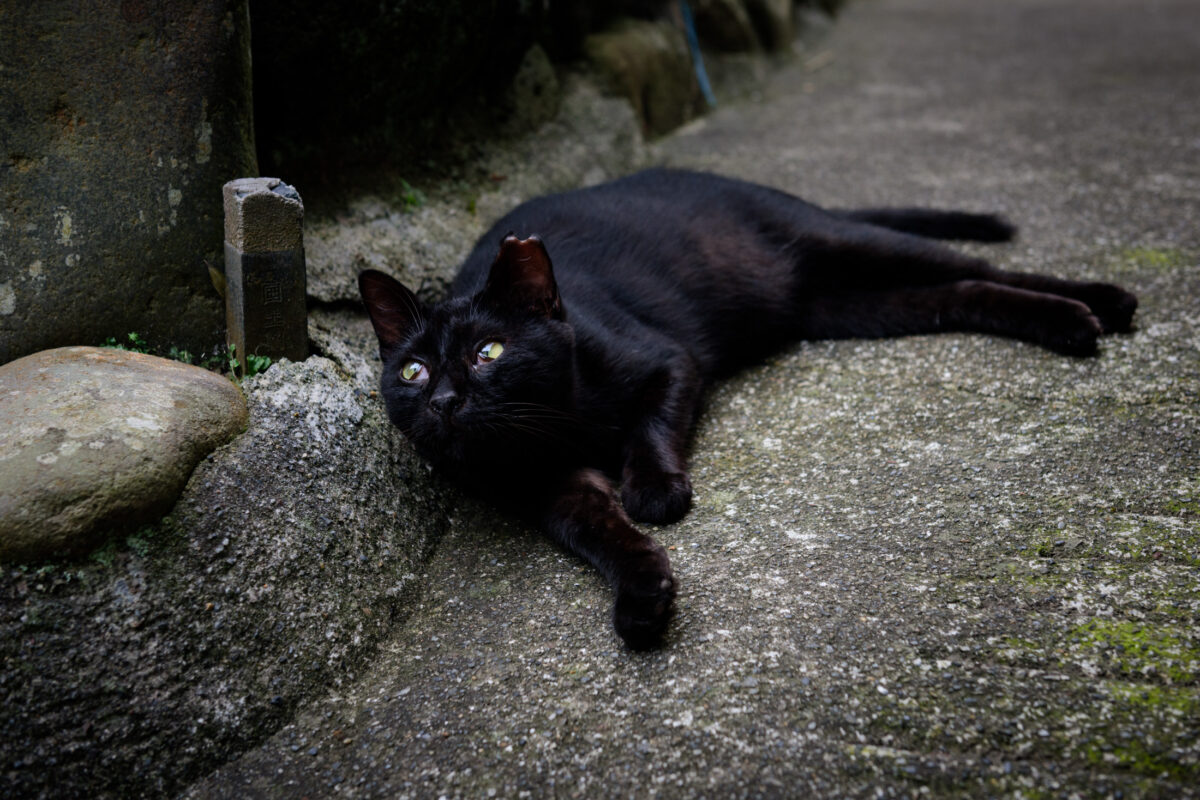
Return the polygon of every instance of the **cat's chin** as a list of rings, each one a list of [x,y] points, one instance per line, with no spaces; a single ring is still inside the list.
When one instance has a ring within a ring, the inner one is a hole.
[[[457,471],[472,463],[470,453],[460,440],[450,437],[425,438],[417,439],[410,437],[410,441],[421,457],[438,468],[450,471]]]
[[[508,470],[506,457],[510,450],[495,443],[471,436],[469,431],[451,430],[409,439],[420,456],[437,468],[453,475],[475,477],[492,473],[505,474]]]

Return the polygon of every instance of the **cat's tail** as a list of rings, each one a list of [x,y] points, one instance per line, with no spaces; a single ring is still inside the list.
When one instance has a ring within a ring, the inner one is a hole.
[[[902,232],[935,239],[965,240],[994,243],[1010,241],[1016,236],[1017,228],[999,215],[913,208],[870,208],[834,212],[844,218],[875,225]]]

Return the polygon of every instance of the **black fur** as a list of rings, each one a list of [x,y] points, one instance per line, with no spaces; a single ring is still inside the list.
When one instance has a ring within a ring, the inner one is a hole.
[[[931,237],[1007,241],[1016,229],[996,216],[912,209],[826,211],[777,190],[700,173],[653,169],[603,186],[537,199],[516,208],[482,237],[456,277],[448,300],[430,308],[385,274],[369,270],[360,276],[360,289],[379,338],[383,360],[382,390],[388,413],[422,455],[469,486],[528,515],[564,547],[583,556],[606,576],[615,590],[614,625],[631,648],[653,647],[667,626],[676,589],[666,552],[631,522],[669,523],[689,510],[692,493],[684,456],[703,390],[712,380],[793,339],[875,337],[946,331],[976,331],[1020,338],[1072,356],[1092,355],[1101,333],[1129,330],[1137,299],[1116,286],[1008,272],[935,243]],[[488,363],[476,355],[489,340],[503,343],[503,355]],[[400,372],[413,359],[426,366],[418,381],[405,381]]]

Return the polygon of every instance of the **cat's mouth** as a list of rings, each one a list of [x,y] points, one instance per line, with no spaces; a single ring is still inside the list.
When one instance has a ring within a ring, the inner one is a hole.
[[[422,441],[429,448],[457,453],[486,446],[491,438],[488,425],[480,423],[477,417],[468,410],[460,408],[441,413],[431,412],[410,438]]]
[[[507,464],[539,454],[544,455],[549,445],[561,444],[553,428],[536,427],[524,421],[507,419],[501,415],[482,417],[468,411],[447,416],[431,415],[408,436],[423,456],[434,463],[451,464],[458,466],[492,464]]]
[[[467,427],[463,425],[461,417],[458,413],[452,411],[448,413],[441,413],[436,415],[437,422],[436,423],[439,427],[447,431],[459,431]]]

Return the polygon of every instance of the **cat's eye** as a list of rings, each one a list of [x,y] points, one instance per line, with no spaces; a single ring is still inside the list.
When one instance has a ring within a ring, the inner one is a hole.
[[[493,361],[503,353],[504,347],[499,341],[490,341],[483,344],[479,349],[476,357],[478,363],[485,363]]]
[[[424,380],[427,376],[427,370],[424,364],[418,361],[413,360],[406,363],[401,370],[401,375],[404,380],[409,381],[413,381]]]

